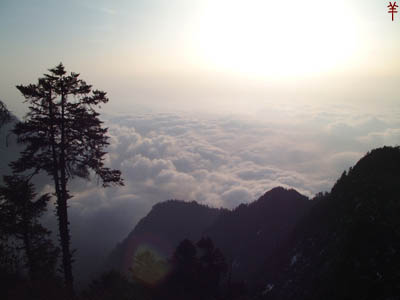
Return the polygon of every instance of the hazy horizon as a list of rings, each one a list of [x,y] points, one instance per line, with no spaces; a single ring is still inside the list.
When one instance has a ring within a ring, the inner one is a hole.
[[[33,83],[49,68],[63,61],[67,70],[80,73],[83,79],[108,93],[111,101],[104,109],[109,112],[134,112],[141,108],[160,112],[164,110],[240,113],[247,113],[265,109],[270,102],[291,108],[297,105],[318,105],[343,104],[353,104],[361,110],[377,111],[396,106],[398,97],[396,89],[400,78],[400,38],[400,17],[392,21],[385,3],[377,1],[336,1],[324,7],[316,0],[290,1],[280,4],[260,0],[210,1],[155,0],[145,1],[98,1],[87,0],[66,2],[42,1],[2,1],[0,8],[1,58],[0,97],[20,118],[27,110],[15,85]]]

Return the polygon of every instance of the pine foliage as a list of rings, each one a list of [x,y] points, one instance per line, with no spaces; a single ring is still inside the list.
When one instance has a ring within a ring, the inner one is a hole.
[[[67,289],[73,296],[72,255],[70,248],[70,237],[67,207],[67,202],[71,197],[67,187],[70,180],[75,177],[89,179],[91,172],[95,174],[102,182],[104,187],[114,184],[123,185],[120,170],[113,170],[104,166],[104,162],[106,153],[105,149],[108,145],[107,128],[103,127],[96,108],[102,104],[109,102],[105,92],[97,90],[92,90],[92,86],[79,78],[79,74],[75,73],[68,74],[61,63],[38,80],[37,84],[21,85],[17,86],[29,105],[29,110],[24,121],[17,124],[13,132],[18,136],[18,141],[26,146],[19,159],[10,165],[15,173],[24,173],[31,172],[31,176],[42,171],[46,173],[53,179],[56,198],[57,196],[56,209],[59,226],[59,231],[62,253],[62,266]]]

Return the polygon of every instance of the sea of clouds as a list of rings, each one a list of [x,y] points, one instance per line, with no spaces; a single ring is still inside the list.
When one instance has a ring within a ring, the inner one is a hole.
[[[77,259],[84,263],[81,270],[90,269],[87,264],[103,257],[132,230],[135,224],[148,213],[155,203],[169,199],[192,200],[214,207],[235,208],[238,204],[252,202],[273,187],[282,186],[293,188],[310,197],[321,191],[328,191],[342,172],[354,164],[371,149],[385,145],[398,145],[400,140],[400,120],[398,113],[378,114],[359,113],[355,111],[331,108],[328,112],[309,107],[290,110],[279,108],[262,111],[251,116],[226,114],[165,113],[106,114],[102,118],[109,129],[110,143],[105,165],[121,170],[126,186],[103,189],[96,180],[89,181],[75,180],[70,189],[74,196],[70,201],[70,218],[74,246],[79,249]]]

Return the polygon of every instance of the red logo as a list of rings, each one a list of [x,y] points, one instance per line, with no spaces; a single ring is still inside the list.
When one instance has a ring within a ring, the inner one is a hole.
[[[388,13],[391,13],[392,15],[392,21],[394,21],[394,14],[398,12],[397,9],[398,5],[396,4],[396,0],[392,5],[392,2],[389,2],[389,5],[387,6],[389,9]]]

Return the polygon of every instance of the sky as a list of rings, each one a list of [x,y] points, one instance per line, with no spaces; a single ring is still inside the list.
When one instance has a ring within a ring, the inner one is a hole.
[[[135,224],[158,202],[170,199],[194,200],[211,206],[233,208],[239,204],[253,201],[271,188],[279,185],[293,188],[310,197],[321,191],[329,191],[337,178],[371,149],[385,145],[400,145],[400,14],[395,14],[393,22],[387,8],[388,0],[356,0],[323,2],[314,0],[291,1],[229,0],[69,0],[0,0],[0,98],[14,114],[22,118],[28,107],[14,85],[33,83],[50,68],[62,62],[67,70],[80,73],[81,77],[96,88],[107,92],[111,101],[102,108],[101,117],[109,128],[110,144],[107,164],[122,171],[126,187],[102,189],[95,182],[73,181],[71,187],[74,197],[69,201],[73,241],[85,259],[94,258],[93,249],[102,249],[102,256],[128,234]],[[0,161],[0,170],[7,172],[6,164]],[[51,185],[45,185],[43,191],[51,191]],[[49,215],[49,223],[54,222],[54,216]]]
[[[107,109],[121,112],[134,111],[143,108],[163,111],[167,109],[191,111],[205,108],[214,112],[253,112],[267,105],[269,100],[288,105],[295,103],[351,102],[374,109],[383,105],[396,105],[398,94],[396,89],[400,70],[400,16],[395,15],[392,22],[387,1],[377,0],[341,0],[324,3],[314,0],[280,2],[261,0],[138,0],[134,1],[80,0],[61,1],[55,0],[1,0],[0,5],[0,73],[0,96],[16,114],[21,116],[27,111],[14,85],[34,82],[49,68],[62,61],[68,70],[81,73],[83,78],[96,87],[107,91],[112,100]]]

